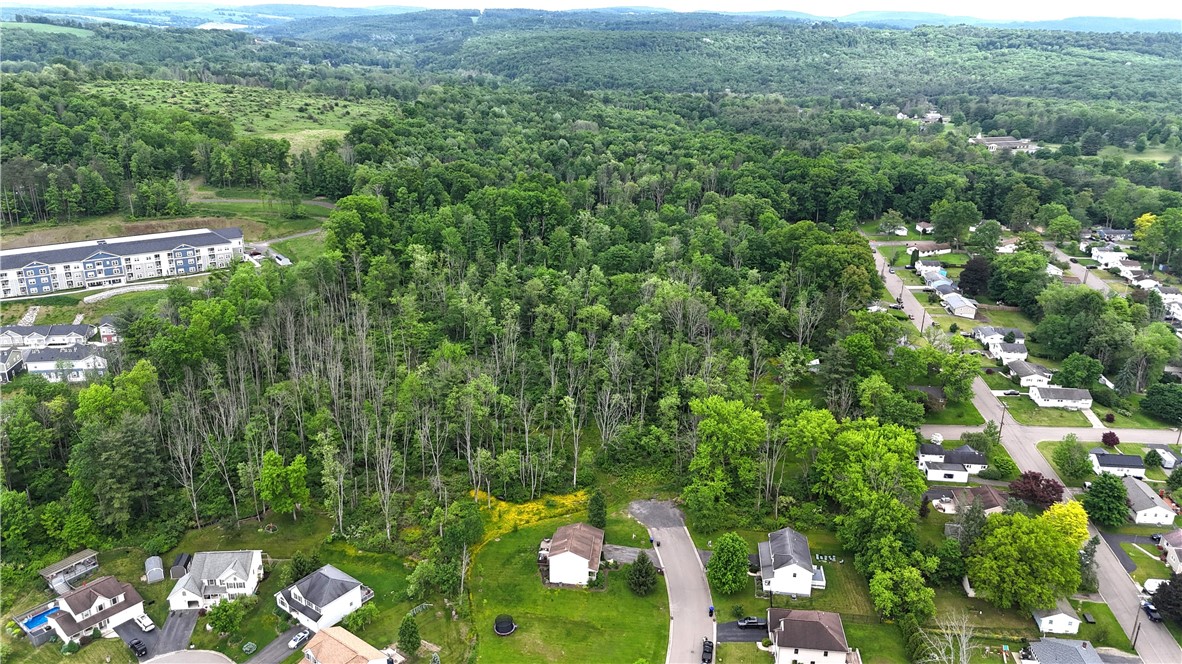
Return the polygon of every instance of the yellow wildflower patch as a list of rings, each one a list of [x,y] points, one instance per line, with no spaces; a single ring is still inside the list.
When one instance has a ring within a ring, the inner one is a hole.
[[[513,531],[549,519],[586,511],[589,497],[585,489],[574,493],[555,496],[549,496],[523,503],[515,503],[502,501],[483,492],[470,492],[469,495],[475,495],[485,522],[485,542]]]

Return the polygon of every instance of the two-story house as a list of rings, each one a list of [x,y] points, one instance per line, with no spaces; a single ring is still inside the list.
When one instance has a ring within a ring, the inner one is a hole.
[[[1025,335],[1023,331],[1017,328],[989,326],[976,326],[972,332],[972,337],[986,347],[992,344],[1005,342],[1007,336],[1013,335],[1013,343],[1025,344]]]
[[[233,600],[241,596],[254,594],[264,575],[261,550],[256,550],[199,552],[193,556],[187,573],[179,580],[167,597],[171,610],[195,609],[206,609],[225,599]]]
[[[346,616],[361,607],[363,603],[373,598],[373,591],[351,576],[331,565],[326,565],[275,594],[277,605],[304,626],[315,632],[337,624]]]
[[[95,328],[90,325],[54,324],[56,325],[14,325],[0,326],[0,349],[15,348],[31,348],[64,347],[85,343],[95,335]]]
[[[1091,259],[1096,261],[1101,269],[1120,268],[1122,261],[1128,260],[1128,254],[1119,247],[1115,245],[1110,244],[1105,246],[1092,247],[1090,250]]]
[[[836,613],[808,610],[770,608],[768,612],[768,632],[775,664],[793,664],[803,662],[814,664],[861,664],[860,652],[849,647],[840,615]]]
[[[143,600],[134,587],[111,576],[103,576],[64,594],[37,610],[18,619],[18,623],[33,637],[32,631],[51,629],[62,642],[77,641],[97,629],[103,637],[113,637],[115,628],[143,614]]]
[[[90,375],[100,377],[104,375],[109,363],[100,353],[98,347],[88,344],[79,344],[71,346],[38,348],[22,351],[25,369],[28,373],[40,375],[50,382],[69,382],[74,383],[86,381]]]
[[[823,571],[818,575],[818,568],[814,567],[807,537],[791,528],[787,527],[769,534],[767,542],[759,542],[757,549],[763,588],[765,592],[796,596],[809,596],[814,588],[823,589],[825,585]]]

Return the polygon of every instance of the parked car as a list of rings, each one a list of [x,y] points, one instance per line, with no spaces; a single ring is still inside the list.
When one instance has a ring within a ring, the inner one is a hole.
[[[889,308],[896,310],[901,310],[904,308],[902,304],[896,303],[894,304],[889,305]]]
[[[155,629],[155,626],[151,618],[146,614],[142,614],[134,619],[135,623],[145,632],[149,632]]]
[[[288,648],[293,650],[297,648],[305,641],[310,638],[311,634],[310,631],[305,629],[297,633],[288,643]]]
[[[742,629],[757,629],[766,630],[767,626],[767,620],[764,618],[750,616],[742,618],[737,621],[737,626]]]
[[[1006,390],[1004,393],[1005,396],[1020,396],[1020,391],[1016,390]]]
[[[272,257],[277,265],[286,267],[292,265],[292,261],[286,257],[278,253],[274,253]]]
[[[145,644],[140,639],[133,639],[128,645],[137,657],[142,658],[146,657],[148,654],[148,650]]]
[[[1162,537],[1162,533],[1155,533],[1150,536],[1152,541],[1156,543],[1160,541]]]
[[[903,267],[905,268],[903,269],[915,271],[915,266],[913,265],[907,265]]]
[[[1142,607],[1149,619],[1153,622],[1162,622],[1162,617],[1152,603],[1148,602],[1143,602]]]
[[[893,267],[888,270],[890,274],[894,274],[896,273],[895,268],[894,269]]]
[[[714,643],[704,636],[703,641],[703,645],[702,664],[710,664],[713,660]]]
[[[1074,263],[1078,263],[1078,259],[1074,257],[1070,257],[1069,260],[1069,262]]]

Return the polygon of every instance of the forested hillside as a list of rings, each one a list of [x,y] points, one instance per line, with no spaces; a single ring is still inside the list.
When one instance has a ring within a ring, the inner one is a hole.
[[[316,516],[333,524],[323,543],[414,570],[374,603],[394,613],[431,601],[440,621],[470,625],[504,598],[475,597],[472,586],[518,570],[479,567],[487,528],[509,539],[519,524],[494,511],[492,498],[516,504],[602,487],[616,508],[638,497],[678,497],[701,539],[738,527],[763,536],[787,524],[814,531],[844,557],[848,597],[864,597],[861,626],[898,637],[895,618],[925,624],[937,613],[936,585],[957,594],[965,557],[989,553],[919,531],[924,477],[916,465],[917,426],[967,412],[982,363],[962,336],[928,327],[921,337],[887,291],[866,232],[904,230],[930,218],[939,241],[971,245],[979,293],[1010,315],[1039,322],[1039,341],[1056,360],[1083,348],[1122,380],[1114,404],[1158,382],[1178,350],[1161,302],[1122,292],[1107,300],[1082,286],[1049,288],[1045,238],[1076,245],[1083,225],[1134,228],[1174,274],[1182,270],[1182,179],[1176,155],[1182,128],[1171,102],[1179,80],[1178,35],[1076,35],[956,28],[893,32],[682,16],[658,30],[653,17],[552,24],[547,14],[510,30],[510,15],[442,12],[379,23],[293,24],[278,43],[232,33],[100,26],[89,36],[6,31],[0,145],[0,211],[7,230],[91,224],[99,214],[138,218],[184,217],[198,185],[252,195],[293,214],[309,196],[334,207],[307,256],[291,267],[243,263],[119,311],[111,374],[81,387],[25,375],[6,387],[2,407],[3,610],[37,584],[39,567],[83,547],[170,553],[192,528],[259,529],[265,519],[292,530]],[[1055,144],[1032,155],[968,144],[977,132],[1021,135]],[[301,147],[257,128],[265,123],[330,129],[329,138]],[[1017,473],[991,427],[973,439],[1007,480]],[[1078,586],[1080,543],[1055,535],[1069,573],[1059,585]],[[482,623],[444,661],[469,661],[490,627]],[[895,115],[939,109],[951,122],[927,126]],[[523,553],[531,589],[537,585],[536,538]],[[1017,252],[997,256],[1002,233],[1019,235]],[[1150,147],[1171,157],[1129,160]]]

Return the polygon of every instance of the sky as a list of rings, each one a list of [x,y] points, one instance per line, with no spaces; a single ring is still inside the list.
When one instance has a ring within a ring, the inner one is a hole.
[[[957,4],[942,0],[204,0],[200,2],[150,2],[142,0],[30,0],[29,5],[76,6],[125,6],[160,7],[191,5],[237,6],[268,3],[307,4],[354,7],[398,5],[435,8],[526,8],[556,10],[624,6],[660,7],[680,11],[724,11],[731,12],[784,10],[804,12],[820,16],[838,17],[861,11],[892,11],[925,12],[976,17],[989,20],[1010,21],[1049,20],[1082,16],[1101,16],[1127,18],[1182,18],[1179,5],[1167,0],[1141,0],[1137,2],[1113,3],[1109,0],[996,0],[990,2]]]

